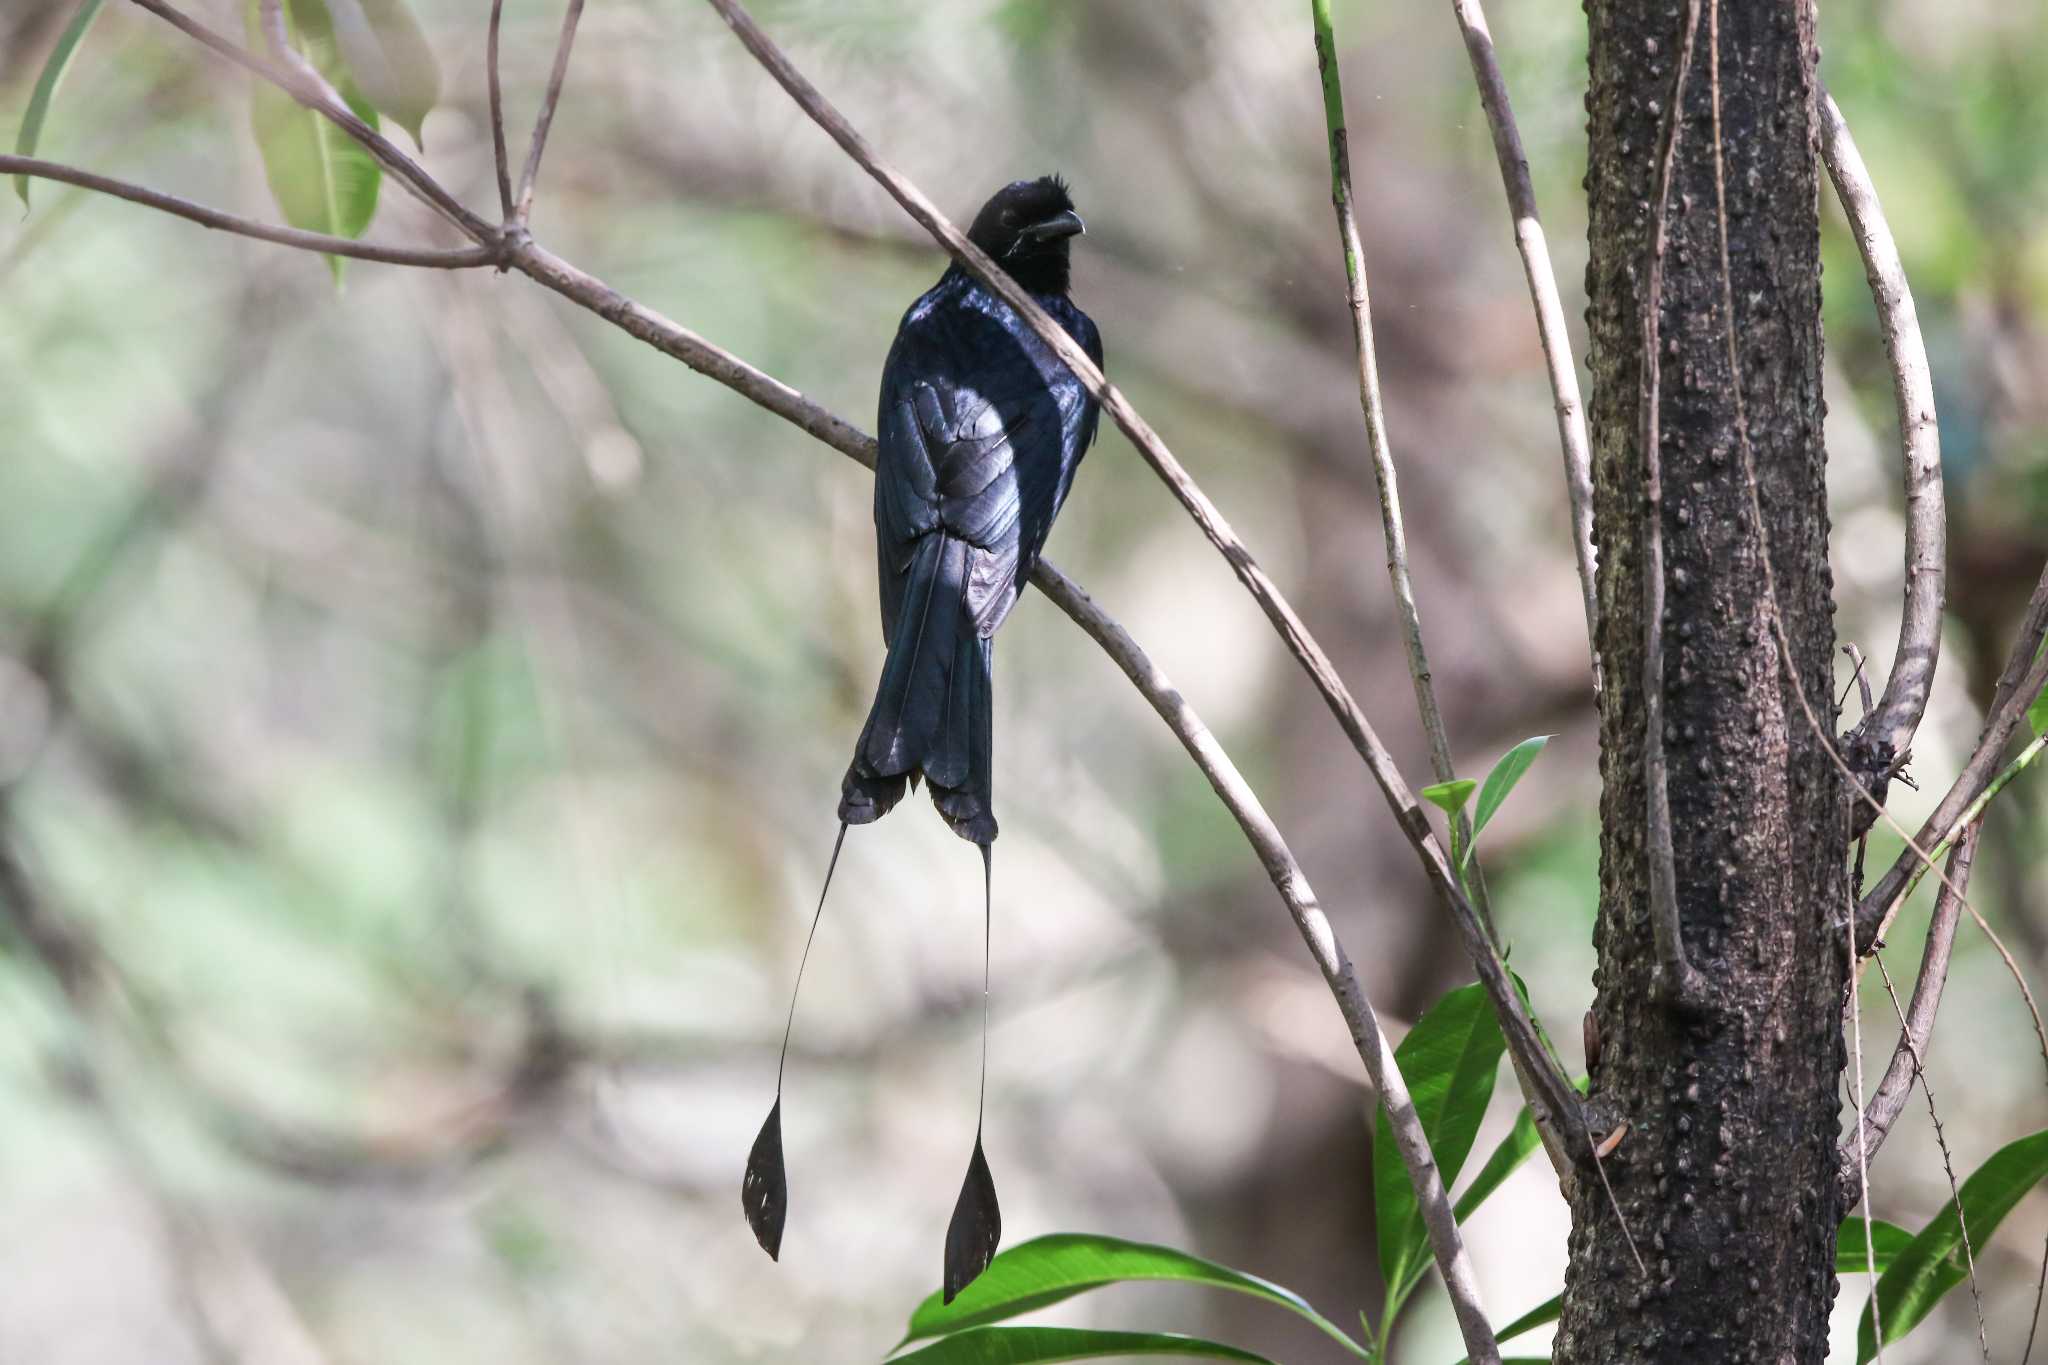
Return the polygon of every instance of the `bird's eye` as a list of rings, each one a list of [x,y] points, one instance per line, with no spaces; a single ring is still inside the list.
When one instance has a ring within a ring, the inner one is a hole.
[[[1001,213],[999,221],[1003,227],[1012,228],[1017,225],[1017,215],[1014,209],[1006,209]]]

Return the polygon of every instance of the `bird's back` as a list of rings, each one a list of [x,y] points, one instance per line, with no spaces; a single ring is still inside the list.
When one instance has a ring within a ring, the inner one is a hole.
[[[957,266],[906,311],[884,368],[879,419],[882,459],[877,471],[876,512],[885,638],[892,634],[902,571],[917,540],[934,529],[956,534],[980,550],[987,606],[975,614],[984,635],[994,631],[1032,569],[1097,425],[1097,405],[1078,379],[1002,300]],[[1091,320],[1063,294],[1037,299],[1100,365],[1100,337]]]

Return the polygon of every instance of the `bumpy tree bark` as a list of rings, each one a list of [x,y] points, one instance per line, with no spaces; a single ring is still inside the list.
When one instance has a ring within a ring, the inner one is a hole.
[[[1833,729],[1832,630],[1822,419],[1814,10],[1809,0],[1701,0],[1668,201],[1659,331],[1664,564],[1664,732],[1682,940],[1706,988],[1701,1011],[1680,1012],[1658,999],[1644,777],[1646,504],[1640,413],[1645,286],[1650,272],[1659,154],[1690,15],[1679,0],[1594,0],[1590,4],[1590,333],[1601,622],[1603,821],[1593,1113],[1630,1126],[1605,1168],[1648,1273],[1639,1272],[1598,1178],[1579,1181],[1557,1362],[1566,1365],[1666,1362],[1797,1365],[1824,1359],[1840,1201],[1835,1180],[1845,961],[1834,922],[1844,912],[1847,815],[1841,785],[1780,664],[1761,559],[1767,542],[1796,675],[1821,724]],[[1739,377],[1728,361],[1715,187],[1714,18]],[[1738,429],[1738,378],[1761,496],[1764,540],[1751,512]]]

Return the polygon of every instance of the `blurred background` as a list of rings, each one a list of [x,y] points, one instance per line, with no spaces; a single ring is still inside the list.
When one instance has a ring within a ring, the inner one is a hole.
[[[519,278],[352,264],[339,291],[321,261],[49,184],[0,216],[0,1252],[0,1359],[11,1363],[875,1361],[937,1279],[944,1227],[973,1138],[981,934],[979,862],[920,799],[849,837],[796,1020],[784,1115],[793,1207],[780,1266],[756,1249],[735,1198],[745,1154],[771,1098],[782,1013],[833,832],[837,785],[880,663],[866,473],[827,448]],[[1086,218],[1074,294],[1103,326],[1112,371],[1302,607],[1414,781],[1427,769],[1388,597],[1332,217],[1306,4],[763,0],[756,15],[857,125],[957,219],[1014,176],[1063,171]],[[999,813],[988,1145],[1012,1243],[1060,1229],[1168,1242],[1295,1287],[1340,1323],[1376,1306],[1365,1085],[1341,1022],[1256,861],[1179,746],[1091,642],[1035,598],[1010,619],[997,654]],[[1428,642],[1463,772],[1536,732],[1558,736],[1486,838],[1495,905],[1549,1029],[1576,1070],[1597,890],[1593,710],[1550,402],[1489,143],[1447,10],[1336,4],[1384,380]],[[880,363],[901,311],[941,270],[931,244],[776,89],[705,6],[617,0],[589,7],[541,181],[534,231],[550,247],[870,429]],[[1957,770],[2048,542],[2048,10],[1844,0],[1825,10],[1823,67],[1883,192],[1929,330],[1951,495],[1951,633],[1901,818],[1914,824]],[[1116,432],[1107,428],[1048,547],[1181,686],[1271,806],[1394,1029],[1467,976],[1460,952],[1360,765],[1245,593]],[[45,155],[272,219],[242,80],[145,12],[113,4],[87,42],[44,134]],[[1900,598],[1900,494],[1891,393],[1861,269],[1832,202],[1825,204],[1830,452],[1840,633],[1888,669]],[[2025,1007],[1982,936],[1966,925],[1929,1065],[1959,1171],[2048,1118]],[[1584,22],[1577,4],[1500,0],[1491,15],[1581,345]],[[479,1],[419,0],[448,92],[425,126],[426,164],[474,208],[494,205]],[[1538,1159],[1473,1221],[1487,1305],[1505,1321],[1561,1287],[1566,1210]],[[1991,818],[1973,896],[2037,981],[2048,964],[2048,800],[2021,781]],[[1070,1302],[1052,1320],[1202,1331],[1292,1362],[1329,1359],[1329,1343],[1257,1303],[1125,1290]],[[1995,1351],[2025,1333],[2048,1207],[2029,1200],[1977,1257]],[[1917,1229],[1948,1191],[1925,1108],[1915,1100],[1874,1169],[1874,1213]],[[0,15],[0,127],[10,136],[71,3],[11,0]],[[503,54],[516,163],[553,48],[560,6],[507,0]],[[1969,1297],[1957,1294],[1891,1358],[1905,1365],[1975,1350]],[[1400,1362],[1443,1365],[1461,1349],[1434,1293],[1398,1332]],[[374,238],[442,242],[446,232],[387,184]],[[1863,1044],[1874,1076],[1897,1036],[1889,1003],[1866,993]],[[1892,975],[1912,978],[1926,890],[1892,933]],[[236,32],[239,5],[195,0],[187,8]],[[1481,1151],[1520,1102],[1503,1081]],[[1842,1290],[1838,1341],[1868,1291]]]

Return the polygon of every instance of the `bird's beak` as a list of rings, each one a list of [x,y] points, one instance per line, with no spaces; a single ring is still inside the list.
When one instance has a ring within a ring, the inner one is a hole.
[[[1045,220],[1022,229],[1019,234],[1020,238],[1036,243],[1048,242],[1085,233],[1085,224],[1079,215],[1070,209]]]

